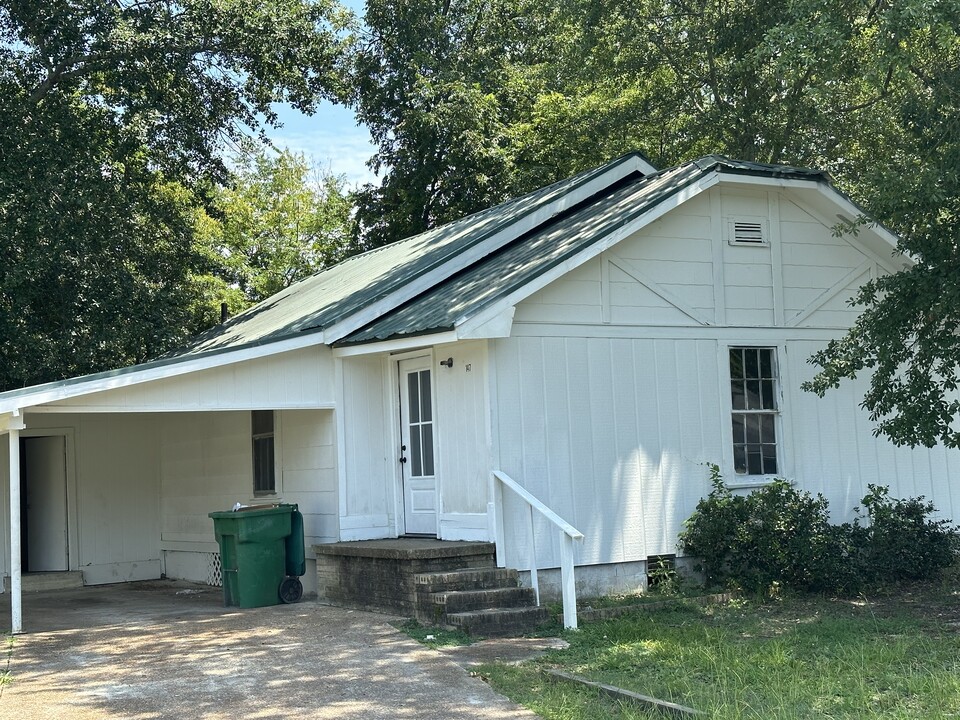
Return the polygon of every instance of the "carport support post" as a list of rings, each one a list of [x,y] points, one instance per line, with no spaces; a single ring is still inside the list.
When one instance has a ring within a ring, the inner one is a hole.
[[[22,633],[22,601],[21,574],[21,538],[20,515],[21,509],[20,486],[20,427],[11,427],[8,432],[9,438],[10,535],[11,561],[10,571],[11,583],[11,629],[12,635]]]

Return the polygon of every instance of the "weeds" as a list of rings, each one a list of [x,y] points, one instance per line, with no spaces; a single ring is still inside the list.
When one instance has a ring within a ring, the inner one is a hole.
[[[952,593],[931,586],[915,594],[916,605],[905,608],[899,599],[847,601],[785,594],[775,601],[751,602],[742,600],[722,606],[697,607],[685,605],[584,625],[579,632],[566,634],[570,648],[552,652],[540,660],[520,667],[485,666],[481,672],[499,690],[544,716],[552,719],[649,717],[638,710],[628,710],[547,682],[539,669],[548,664],[593,679],[696,708],[719,720],[780,720],[824,717],[873,720],[956,717],[960,708],[960,633],[954,625],[958,614]]]
[[[478,640],[459,630],[448,630],[441,628],[422,625],[413,618],[402,623],[395,624],[397,628],[418,642],[432,648],[469,645]]]
[[[8,634],[5,638],[6,651],[4,656],[6,656],[2,671],[0,671],[0,698],[2,696],[4,689],[8,684],[12,682],[11,666],[14,648],[14,637]]]

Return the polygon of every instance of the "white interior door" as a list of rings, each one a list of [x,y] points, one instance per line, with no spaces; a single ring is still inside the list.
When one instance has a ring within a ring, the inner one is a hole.
[[[399,361],[401,449],[400,458],[403,482],[404,512],[404,534],[437,535],[437,486],[435,472],[435,432],[432,398],[432,364],[429,356],[403,360]]]
[[[25,552],[25,568],[26,572],[61,571],[68,570],[67,499],[65,456],[65,438],[60,436],[22,438],[23,491],[22,496],[24,525],[22,529]]]

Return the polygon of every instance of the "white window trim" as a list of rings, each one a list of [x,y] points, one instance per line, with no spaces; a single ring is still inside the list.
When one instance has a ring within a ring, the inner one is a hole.
[[[729,464],[724,474],[726,486],[732,490],[758,488],[768,485],[777,479],[784,478],[787,471],[786,464],[784,416],[783,367],[785,347],[780,344],[731,343],[727,345],[721,345],[725,368],[721,378],[725,385],[722,406],[725,413],[725,445]],[[773,412],[776,437],[776,455],[778,472],[771,474],[750,475],[737,473],[736,469],[732,435],[732,419],[734,412],[740,412],[732,408],[731,379],[729,352],[735,349],[765,349],[772,350],[775,373],[774,388],[777,410]]]

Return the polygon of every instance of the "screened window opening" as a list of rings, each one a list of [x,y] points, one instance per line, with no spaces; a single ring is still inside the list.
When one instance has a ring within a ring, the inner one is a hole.
[[[275,494],[276,490],[275,465],[274,430],[274,410],[263,411],[252,411],[251,423],[252,431],[253,463],[253,473],[254,495],[260,495]]]
[[[778,411],[777,383],[778,379],[775,352],[774,348],[731,348],[729,352],[732,410],[732,433],[735,473],[743,475],[772,475],[778,472],[777,434],[776,425]]]

